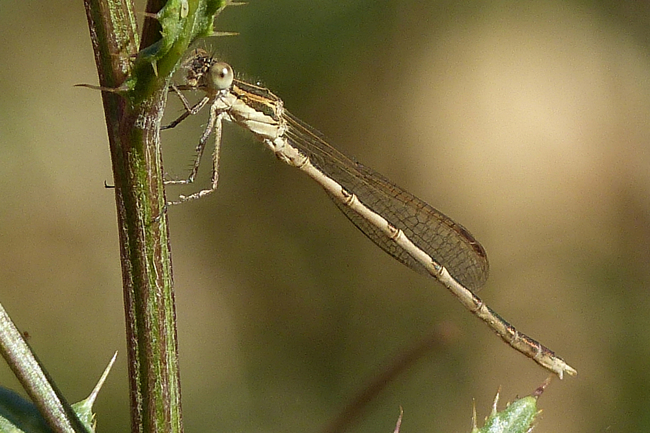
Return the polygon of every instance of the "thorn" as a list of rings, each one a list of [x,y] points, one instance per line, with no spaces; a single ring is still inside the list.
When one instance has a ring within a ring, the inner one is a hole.
[[[86,400],[92,407],[94,402],[106,379],[116,359],[118,352],[116,351],[110,361],[108,365],[102,374],[96,385],[93,390],[89,396]]]
[[[108,92],[112,93],[119,94],[126,92],[129,90],[124,84],[116,88],[112,88],[93,85],[87,84],[75,84],[74,87],[83,87],[95,90],[99,90],[104,92]]]
[[[400,413],[393,433],[398,433],[400,432],[401,424],[403,416],[403,409],[401,405],[399,408],[400,409]]]
[[[181,3],[180,17],[183,19],[184,19],[188,16],[189,12],[189,5],[187,0],[183,0]]]
[[[534,397],[535,398],[537,398],[542,395],[542,394],[550,383],[553,377],[552,375],[549,375],[545,381],[530,395]]]
[[[219,37],[224,36],[237,36],[241,33],[237,32],[227,32],[217,31],[213,31],[212,35],[211,36]]]
[[[477,421],[476,402],[474,398],[473,397],[472,408],[472,432],[473,432],[478,429],[477,425]]]
[[[497,407],[500,395],[501,390],[501,386],[500,385],[496,393],[492,408],[492,412],[491,415],[496,415],[497,413]]]
[[[159,18],[157,13],[143,12],[136,12],[136,14],[141,15],[142,15],[146,18],[148,18],[156,20]]]

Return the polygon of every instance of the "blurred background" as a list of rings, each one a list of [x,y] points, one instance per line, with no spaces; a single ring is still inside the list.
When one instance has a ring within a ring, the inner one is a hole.
[[[543,410],[536,432],[634,432],[650,430],[650,100],[650,5],[635,1],[467,2],[252,0],[245,6],[227,8],[216,22],[217,30],[239,32],[238,36],[214,38],[199,43],[230,63],[242,77],[263,83],[281,97],[290,111],[328,136],[338,148],[380,172],[466,226],[487,249],[492,274],[479,296],[518,328],[554,350],[579,372],[579,376],[553,381],[538,403]],[[402,432],[469,432],[473,400],[480,419],[488,414],[495,392],[501,386],[503,402],[531,393],[549,374],[505,345],[433,280],[421,277],[380,251],[348,222],[320,189],[302,173],[279,162],[246,132],[227,124],[222,148],[219,191],[208,198],[169,209],[178,316],[185,431],[300,433],[321,431],[359,390],[401,354],[435,334],[441,340],[372,401],[350,432],[392,433],[401,405],[405,411]],[[72,85],[98,82],[82,1],[5,1],[0,4],[0,239],[0,299],[70,401],[84,399],[116,349],[119,359],[96,404],[99,431],[129,431],[123,306],[114,195],[102,185],[112,178],[100,93]],[[171,178],[186,176],[207,117],[204,113],[163,134],[165,169]],[[209,163],[202,166],[199,183],[189,188],[167,188],[169,198],[209,185]],[[7,366],[0,367],[0,385],[20,389]],[[166,120],[181,114],[182,106],[170,97]]]

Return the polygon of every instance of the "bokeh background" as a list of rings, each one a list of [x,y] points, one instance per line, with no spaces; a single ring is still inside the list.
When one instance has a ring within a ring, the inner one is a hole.
[[[547,344],[580,372],[577,377],[553,382],[541,399],[538,432],[637,432],[650,430],[650,5],[634,1],[481,2],[251,0],[249,5],[229,8],[216,20],[218,30],[239,32],[239,36],[212,38],[201,43],[225,59],[246,78],[261,81],[283,98],[291,112],[329,136],[332,142],[468,227],[488,250],[492,275],[480,294],[487,303],[523,331]],[[207,199],[169,209],[178,314],[185,431],[300,433],[321,431],[356,393],[396,357],[434,333],[441,342],[376,396],[350,432],[392,432],[401,405],[404,409],[402,432],[468,432],[474,399],[481,419],[487,414],[498,386],[504,400],[531,393],[547,376],[547,372],[506,346],[437,284],[398,264],[361,235],[306,176],[280,163],[246,132],[229,124],[222,144],[220,190]],[[100,93],[72,85],[98,82],[82,1],[25,1],[0,2],[0,298],[70,401],[84,399],[115,350],[121,355],[97,403],[99,431],[129,431],[122,293],[113,192],[102,185],[112,180]],[[165,169],[172,176],[185,176],[206,119],[204,114],[163,135]],[[0,367],[0,385],[20,389],[7,366]],[[178,101],[170,101],[167,120],[182,112]],[[198,186],[207,186],[210,167],[204,164]],[[184,191],[168,188],[169,197]]]

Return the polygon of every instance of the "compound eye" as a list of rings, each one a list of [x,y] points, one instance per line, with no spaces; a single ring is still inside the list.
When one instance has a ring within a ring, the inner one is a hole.
[[[229,64],[222,62],[217,62],[210,67],[210,71],[211,83],[213,87],[217,90],[224,90],[230,88],[233,82],[234,76],[233,70]]]

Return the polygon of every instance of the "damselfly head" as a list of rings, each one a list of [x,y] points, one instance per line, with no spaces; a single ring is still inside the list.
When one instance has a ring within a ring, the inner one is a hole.
[[[224,62],[220,62],[206,51],[200,48],[196,48],[192,52],[189,57],[182,62],[181,67],[186,70],[186,75],[185,79],[188,86],[196,88],[209,88],[217,91],[229,89],[232,84],[234,77],[234,73],[230,65]]]
[[[185,81],[188,86],[198,88],[209,86],[210,78],[208,75],[211,66],[217,62],[217,60],[205,50],[200,48],[196,48],[191,53],[182,63],[181,67],[186,70],[186,74]]]

